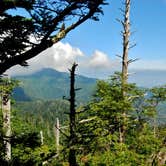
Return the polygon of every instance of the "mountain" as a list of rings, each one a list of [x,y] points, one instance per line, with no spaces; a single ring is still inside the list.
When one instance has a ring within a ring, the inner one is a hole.
[[[29,111],[29,113],[35,113],[39,116],[46,117],[45,112],[50,112],[49,115],[56,114],[52,117],[61,116],[59,113],[63,107],[62,112],[66,112],[68,109],[68,107],[64,100],[58,100],[63,98],[63,96],[69,97],[69,88],[70,84],[69,73],[59,72],[52,69],[46,68],[30,75],[18,76],[13,77],[20,81],[20,87],[15,88],[13,95],[17,102],[16,107],[20,111],[25,113]],[[78,75],[76,75],[76,88],[83,88],[76,93],[77,101],[79,104],[89,101],[93,94],[95,89],[97,79],[90,78]],[[156,80],[151,80],[153,76],[160,77],[165,75],[165,71],[160,72],[158,71],[155,72],[151,71],[137,71],[135,75],[130,76],[131,82],[136,82],[144,87],[149,87],[153,85],[151,84],[157,85],[153,83],[162,84],[164,82],[160,82],[160,78],[156,83]],[[159,107],[159,119],[160,123],[166,123],[165,116],[165,108],[166,104],[164,101]],[[163,79],[166,81],[164,76]]]
[[[14,98],[18,101],[36,100],[40,99],[45,100],[59,99],[64,97],[63,96],[69,97],[69,92],[70,84],[69,73],[60,72],[53,69],[47,68],[46,68],[39,71],[30,75],[20,76],[15,76],[14,78],[20,81],[20,87],[15,89],[13,93]],[[76,75],[76,88],[82,88],[81,90],[77,91],[77,101],[81,102],[85,102],[89,100],[93,93],[95,89],[96,81],[96,79],[86,77],[78,75]]]
[[[166,84],[166,70],[145,70],[141,69],[143,70],[131,70],[130,72],[131,74],[129,76],[129,81],[135,83],[137,83],[137,86],[150,88],[150,87],[163,85]]]
[[[16,101],[31,101],[32,100],[31,97],[30,97],[25,93],[24,89],[20,87],[16,87],[13,92],[13,96]]]
[[[53,69],[47,68],[46,68],[35,73],[28,75],[19,76],[15,76],[15,80],[16,79],[21,81],[20,86],[21,87],[17,87],[14,91],[14,98],[18,101],[27,101],[41,99],[47,100],[54,99],[59,99],[63,97],[64,96],[68,97],[69,95],[69,81],[70,83],[69,77],[69,73],[60,72]],[[165,84],[166,82],[166,71],[164,70],[133,70],[130,72],[135,74],[130,75],[129,78],[129,82],[137,83],[138,86],[143,87],[150,87]],[[96,79],[86,77],[78,75],[76,77],[76,87],[78,88],[82,88],[81,90],[77,92],[77,98],[79,102],[84,102],[89,101],[89,100],[92,95],[95,88],[96,80]]]

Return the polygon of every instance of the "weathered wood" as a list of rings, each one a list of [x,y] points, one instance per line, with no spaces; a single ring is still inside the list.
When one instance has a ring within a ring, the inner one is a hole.
[[[130,40],[129,42],[130,34],[130,17],[129,19],[130,13],[130,0],[125,0],[125,4],[124,19],[122,23],[123,27],[123,47],[122,64],[122,97],[125,98],[126,94],[126,87],[128,79],[128,69],[129,59],[128,61],[129,48]],[[126,114],[125,110],[122,114],[123,119],[123,123],[119,129],[120,136],[119,139],[120,143],[123,143],[125,138],[126,127],[125,123],[126,119]]]
[[[60,135],[60,129],[59,118],[56,118],[55,131],[56,145],[56,146],[57,155],[59,155],[59,147],[60,143],[59,145]]]
[[[43,131],[41,129],[40,133],[41,143],[42,146],[44,143]]]
[[[1,103],[3,105],[1,105],[3,117],[3,131],[5,139],[4,138],[5,152],[5,159],[8,163],[11,159],[11,143],[10,139],[11,135],[11,107],[10,94],[7,94],[2,88]]]

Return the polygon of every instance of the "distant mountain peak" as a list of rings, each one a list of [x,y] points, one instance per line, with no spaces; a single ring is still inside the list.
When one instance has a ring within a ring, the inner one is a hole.
[[[68,73],[57,71],[56,69],[48,68],[44,68],[40,70],[28,75],[22,76],[25,77],[39,77],[37,78],[45,76],[52,77],[61,77],[62,75],[66,75],[67,77]]]
[[[51,68],[42,68],[42,69],[37,72],[44,72],[42,71],[47,72],[60,72],[55,69]]]
[[[15,77],[16,79],[21,81],[22,82],[21,87],[23,92],[29,97],[33,100],[40,99],[48,100],[53,99],[62,98],[63,96],[67,96],[69,95],[70,81],[69,73],[61,72],[58,71],[50,68],[45,68],[41,70],[34,73],[30,75],[21,76]],[[78,75],[76,77],[76,87],[81,88],[83,89],[77,92],[77,97],[78,101],[82,102],[83,101],[88,101],[92,95],[94,91],[96,84],[96,79],[86,77]],[[21,92],[16,89],[16,95],[17,93],[21,95],[24,93],[20,93]],[[19,100],[22,96],[18,96],[20,97]]]

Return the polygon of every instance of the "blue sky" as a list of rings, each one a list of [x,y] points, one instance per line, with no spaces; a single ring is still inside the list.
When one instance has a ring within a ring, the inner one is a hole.
[[[20,68],[21,67],[12,68],[11,72],[24,74],[33,72],[41,69],[45,67],[50,67],[60,71],[66,71],[70,68],[73,61],[79,62],[79,74],[85,75],[91,77],[103,78],[107,78],[114,71],[121,68],[120,58],[117,60],[116,54],[122,54],[122,38],[120,34],[122,27],[116,20],[122,18],[122,14],[119,9],[124,7],[123,4],[124,0],[110,0],[110,4],[104,7],[104,15],[100,17],[100,21],[96,22],[91,20],[89,20],[78,27],[67,35],[65,39],[55,45],[35,58],[31,59],[29,62],[30,66],[28,69]],[[131,43],[137,43],[137,46],[130,51],[129,57],[134,59],[139,57],[139,60],[131,64],[130,68],[140,70],[140,69],[159,70],[166,70],[166,46],[165,42],[166,38],[166,0],[131,0],[131,14],[130,18],[132,26],[130,31],[135,32],[131,38]]]
[[[131,0],[132,4],[131,5],[131,17],[130,17],[132,25],[131,30],[135,32],[131,38],[131,42],[135,43],[136,41],[137,45],[130,53],[130,57],[135,58],[139,58],[143,61],[156,61],[157,59],[156,66],[159,62],[157,61],[166,61],[166,46],[165,42],[166,38],[166,0]],[[109,5],[104,7],[104,16],[100,16],[100,21],[98,22],[88,21],[72,32],[62,41],[69,42],[72,46],[80,48],[85,54],[90,55],[96,49],[101,51],[105,53],[112,58],[115,58],[115,54],[120,54],[122,51],[121,46],[122,40],[120,34],[120,32],[122,29],[121,25],[116,21],[116,18],[122,18],[121,12],[118,9],[123,7],[122,0],[111,0]]]

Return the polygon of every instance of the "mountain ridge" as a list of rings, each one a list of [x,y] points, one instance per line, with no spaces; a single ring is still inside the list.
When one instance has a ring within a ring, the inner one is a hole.
[[[63,97],[64,96],[68,97],[69,96],[70,78],[69,73],[61,72],[58,71],[53,69],[47,68],[45,68],[32,74],[19,76],[15,76],[14,79],[16,79],[20,81],[20,87],[18,87],[14,90],[14,94],[13,95],[16,100],[21,101],[21,96],[19,96],[24,94],[23,98],[24,100],[22,101],[26,101],[26,99],[30,100],[36,100],[40,99],[45,100],[59,99]],[[76,88],[82,88],[81,90],[77,92],[77,98],[80,102],[84,102],[88,101],[93,94],[95,87],[97,79],[85,77],[86,76],[76,75]]]

